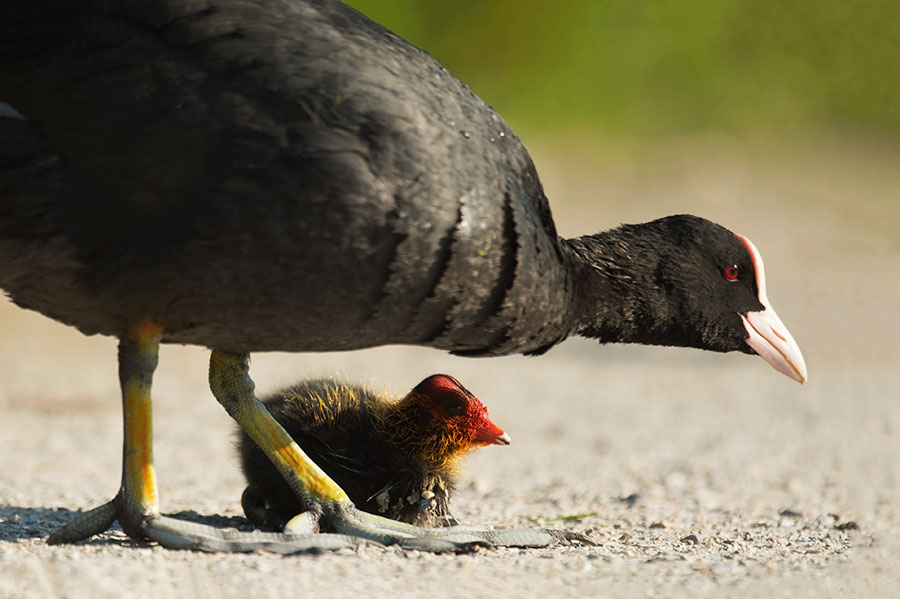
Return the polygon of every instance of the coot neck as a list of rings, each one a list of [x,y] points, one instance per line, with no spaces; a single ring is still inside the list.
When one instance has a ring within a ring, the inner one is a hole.
[[[562,240],[563,254],[573,281],[572,312],[575,324],[574,333],[581,336],[598,339],[604,343],[636,343],[654,345],[697,346],[700,342],[681,313],[687,310],[674,282],[665,280],[665,268],[667,240],[652,229],[643,229],[641,225],[628,225],[598,234]]]

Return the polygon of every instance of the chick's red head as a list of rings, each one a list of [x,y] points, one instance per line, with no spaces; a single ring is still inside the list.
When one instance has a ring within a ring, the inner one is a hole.
[[[414,392],[429,404],[430,410],[445,421],[447,428],[453,429],[466,439],[469,445],[488,445],[492,444],[505,445],[510,444],[510,437],[490,420],[487,409],[482,402],[453,377],[442,374],[437,374],[428,377],[415,387]]]

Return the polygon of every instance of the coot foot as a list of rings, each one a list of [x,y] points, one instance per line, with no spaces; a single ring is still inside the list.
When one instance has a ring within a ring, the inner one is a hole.
[[[590,538],[583,534],[560,530],[504,529],[492,529],[479,527],[457,526],[438,528],[421,528],[362,511],[351,505],[342,505],[329,518],[329,524],[341,534],[368,539],[387,545],[395,544],[408,549],[417,549],[434,552],[466,552],[478,547],[510,547],[537,548],[550,546],[575,544],[594,545]]]
[[[77,542],[106,531],[117,519],[116,500],[114,499],[81,515],[49,536],[47,540],[48,544],[61,544]]]
[[[355,509],[336,515],[346,535],[323,535],[356,538],[349,535],[359,534],[365,538],[374,533],[390,536],[390,532],[417,535],[412,537],[404,537],[392,540],[409,548],[422,548],[436,552],[447,551],[458,552],[479,546],[502,546],[543,547],[555,544],[572,544],[595,545],[586,535],[570,531],[554,530],[498,530],[461,527],[456,519],[449,516],[440,523],[445,528],[454,527],[449,535],[439,528],[435,530],[421,529],[412,531],[401,523],[398,531],[393,530],[395,521],[388,520],[390,530],[375,531],[376,527],[384,523],[384,519]],[[253,487],[247,487],[242,496],[242,506],[248,519],[263,531],[283,532],[287,538],[291,535],[309,535],[319,532],[319,516],[311,511],[302,512],[286,522],[276,511],[265,507],[264,497]],[[392,542],[386,537],[380,541]]]

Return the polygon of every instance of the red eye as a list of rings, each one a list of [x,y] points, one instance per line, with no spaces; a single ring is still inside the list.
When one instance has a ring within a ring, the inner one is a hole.
[[[732,265],[725,268],[723,272],[724,275],[727,280],[732,281],[737,280],[740,274],[740,269],[738,265]]]

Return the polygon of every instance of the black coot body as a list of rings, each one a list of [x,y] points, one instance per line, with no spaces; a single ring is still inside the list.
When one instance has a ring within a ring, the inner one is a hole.
[[[569,334],[572,282],[535,169],[523,146],[497,114],[426,54],[341,3],[322,1],[252,3],[171,1],[150,3],[12,3],[0,25],[0,96],[29,120],[2,118],[0,238],[0,285],[17,302],[92,334],[118,335],[135,318],[149,318],[165,327],[164,341],[205,345],[236,352],[267,350],[341,350],[391,343],[423,344],[453,350],[502,354],[533,349]]]
[[[164,327],[164,341],[204,345],[233,352],[343,350],[395,343],[427,345],[473,356],[539,352],[575,333],[613,340],[750,351],[739,314],[762,308],[752,257],[734,234],[701,218],[676,216],[646,225],[568,241],[559,238],[533,164],[523,145],[496,113],[428,55],[340,2],[322,0],[256,2],[180,0],[152,2],[15,2],[7,4],[0,28],[0,98],[26,118],[0,117],[0,285],[14,301],[91,334],[119,335],[137,319],[148,318]],[[734,263],[746,274],[742,285],[727,285],[720,273]]]

